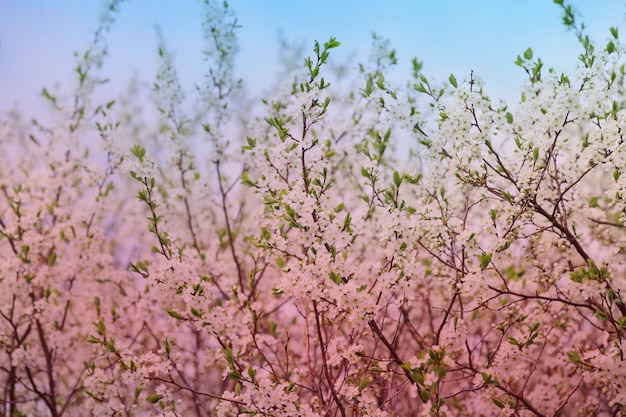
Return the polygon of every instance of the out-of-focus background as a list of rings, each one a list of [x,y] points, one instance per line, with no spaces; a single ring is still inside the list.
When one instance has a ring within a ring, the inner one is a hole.
[[[472,69],[485,80],[487,92],[512,104],[518,100],[517,91],[525,76],[522,69],[514,65],[515,57],[529,47],[549,66],[561,71],[575,68],[580,47],[574,34],[563,27],[560,7],[547,0],[502,1],[432,0],[319,0],[311,1],[277,0],[265,1],[233,0],[228,3],[237,13],[241,27],[239,34],[240,53],[236,63],[236,74],[244,80],[248,93],[261,97],[276,80],[281,37],[290,44],[303,45],[307,54],[311,51],[314,40],[325,41],[332,35],[343,44],[333,52],[333,59],[353,66],[368,59],[372,31],[390,39],[399,59],[399,68],[394,77],[400,80],[410,74],[410,61],[414,56],[425,63],[423,70],[428,77],[444,81],[451,72],[459,79],[467,77]],[[16,106],[29,115],[40,113],[44,105],[40,99],[42,88],[70,90],[75,84],[73,52],[86,50],[92,40],[102,6],[98,0],[0,0],[0,109]],[[157,24],[174,56],[175,64],[184,86],[188,88],[201,81],[204,73],[201,2],[196,0],[131,0],[124,2],[108,37],[109,54],[102,72],[112,80],[107,88],[123,90],[129,78],[135,75],[149,83],[154,77],[157,61]],[[608,27],[623,25],[626,8],[623,1],[605,0],[598,2],[574,0],[572,4],[591,38],[603,48],[609,36]]]

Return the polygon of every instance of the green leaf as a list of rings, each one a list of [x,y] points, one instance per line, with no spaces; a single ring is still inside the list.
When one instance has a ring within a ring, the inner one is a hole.
[[[146,401],[152,404],[154,404],[160,401],[163,397],[161,395],[155,394],[151,394],[153,395],[149,395],[146,399]]]
[[[184,318],[184,317],[175,311],[170,309],[169,310],[168,308],[167,313],[170,317],[177,319],[175,320],[183,320]]]
[[[611,53],[615,52],[616,48],[615,47],[615,43],[614,45],[613,41],[609,41],[606,46],[606,49],[607,53],[611,54]]]
[[[493,209],[490,209],[489,214],[490,217],[493,222],[495,222],[497,217],[497,210]]]
[[[502,401],[496,398],[492,398],[492,402],[499,408],[501,409],[504,408],[505,405],[504,404]]]
[[[243,378],[242,377],[241,373],[237,370],[236,369],[232,371],[228,374],[228,376],[229,378],[235,381],[239,381]]]
[[[346,215],[345,220],[344,218],[343,230],[349,232],[347,233],[351,233],[352,232],[351,227],[351,214],[348,212]]]
[[[328,273],[330,278],[335,284],[340,285],[344,284],[344,280],[342,279],[341,275],[332,271]]]
[[[98,322],[93,322],[93,323],[96,328],[99,335],[102,336],[106,334],[106,327],[104,321],[102,317],[101,316]]]
[[[225,352],[225,359],[226,359],[228,364],[232,367],[234,363],[234,356],[232,350],[228,349],[225,349],[224,354]]]
[[[364,375],[358,385],[359,392],[361,392],[368,386],[371,381],[371,379],[366,375]]]
[[[508,111],[505,115],[507,123],[510,124],[514,123],[513,122],[513,115],[509,112]]]
[[[251,180],[247,172],[245,171],[244,171],[241,176],[242,184],[248,187],[256,187],[257,185],[257,183],[255,181]]]
[[[142,162],[144,157],[145,157],[146,149],[138,145],[133,145],[132,149],[131,147],[131,152],[134,156],[138,158],[140,162]]]
[[[425,87],[423,83],[419,83],[421,84],[414,84],[413,86],[415,90],[421,93],[427,93],[427,89]]]
[[[577,364],[582,364],[583,362],[579,354],[575,351],[568,351],[567,354],[571,362]]]
[[[454,75],[452,73],[449,77],[449,81],[452,86],[456,88],[458,87],[457,81]]]
[[[608,315],[603,311],[599,309],[596,309],[595,312],[595,316],[601,321],[605,321],[609,319]]]
[[[399,173],[398,171],[394,171],[393,176],[393,182],[395,186],[399,188],[402,182],[403,178]]]
[[[582,283],[587,273],[586,269],[582,268],[581,269],[576,271],[572,271],[570,274],[570,279],[574,282],[578,283]]]
[[[42,93],[45,98],[56,104],[56,97],[52,96],[46,88],[43,88]]]
[[[332,49],[337,47],[341,45],[342,44],[333,37],[331,37],[328,42],[327,41],[324,45],[324,49]]]
[[[492,259],[492,253],[484,253],[480,255],[478,255],[478,256],[480,264],[480,268],[481,270],[485,270],[489,265]]]
[[[524,59],[529,60],[531,60],[533,56],[533,53],[532,48],[529,47],[529,48],[525,50],[524,55]]]
[[[48,265],[49,267],[53,267],[56,263],[57,256],[55,252],[52,252],[48,260]]]
[[[99,297],[97,296],[94,297],[94,302],[98,316],[100,315],[101,305],[101,301]]]

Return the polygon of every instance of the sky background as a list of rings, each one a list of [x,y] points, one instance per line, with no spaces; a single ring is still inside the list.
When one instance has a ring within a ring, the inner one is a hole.
[[[491,0],[324,0],[308,1],[286,0],[232,0],[228,3],[236,11],[241,27],[239,37],[240,54],[237,60],[237,75],[243,79],[250,94],[260,96],[276,82],[279,32],[291,43],[305,43],[309,53],[315,39],[323,42],[334,35],[342,44],[330,58],[342,61],[351,57],[350,65],[365,61],[368,56],[372,31],[389,38],[399,57],[398,79],[409,75],[411,58],[415,57],[424,62],[423,72],[430,78],[445,81],[452,72],[459,79],[467,77],[472,70],[483,78],[488,93],[511,102],[518,101],[518,88],[526,76],[513,62],[528,46],[549,66],[562,70],[571,70],[575,68],[580,47],[574,35],[561,24],[561,9],[550,0],[499,1]],[[97,25],[102,2],[95,0],[0,0],[0,109],[16,106],[30,117],[42,112],[44,104],[40,99],[42,87],[70,92],[75,83],[73,53],[87,49]],[[197,0],[131,0],[124,2],[108,37],[110,55],[102,72],[112,80],[109,89],[122,90],[133,74],[150,84],[157,67],[157,39],[155,25],[159,26],[168,46],[174,53],[175,64],[184,86],[188,88],[201,81],[206,69],[202,54],[201,2]],[[608,26],[621,26],[621,37],[626,36],[624,0],[576,0],[571,3],[588,28],[589,36],[603,48],[609,36]]]

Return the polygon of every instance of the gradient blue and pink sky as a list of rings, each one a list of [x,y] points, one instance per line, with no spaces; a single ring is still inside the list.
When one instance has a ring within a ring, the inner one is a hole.
[[[332,35],[343,44],[334,54],[341,60],[356,52],[354,63],[365,60],[371,44],[371,33],[375,32],[390,39],[399,57],[400,69],[397,76],[408,75],[410,61],[414,56],[424,62],[424,73],[430,78],[446,80],[451,72],[459,78],[466,77],[472,69],[482,77],[490,94],[512,101],[518,100],[518,87],[526,75],[512,63],[528,46],[549,66],[562,70],[574,69],[580,48],[573,33],[567,31],[561,22],[561,10],[550,0],[497,1],[493,0],[327,0],[307,1],[285,0],[232,0],[228,3],[236,11],[242,28],[239,33],[240,54],[237,61],[237,75],[244,79],[249,93],[257,97],[271,87],[276,78],[279,31],[291,42],[306,42],[307,50],[311,49],[314,40],[326,41]],[[27,114],[40,112],[38,97],[43,87],[59,86],[69,92],[73,85],[74,51],[85,51],[97,26],[101,2],[97,0],[0,0],[0,109],[16,105]],[[120,12],[108,38],[110,55],[102,72],[112,80],[111,88],[122,88],[134,73],[147,82],[154,78],[156,67],[156,24],[160,28],[169,48],[175,52],[175,64],[185,86],[191,88],[195,82],[201,82],[205,70],[202,53],[201,2],[197,0],[131,0],[122,3]],[[623,0],[584,1],[574,0],[572,4],[588,28],[589,35],[603,47],[609,36],[608,26],[623,26],[626,7]]]

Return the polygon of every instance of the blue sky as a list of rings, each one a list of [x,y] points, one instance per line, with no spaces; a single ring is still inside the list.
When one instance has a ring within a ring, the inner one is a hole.
[[[308,1],[286,0],[232,0],[228,3],[237,13],[242,28],[239,33],[240,54],[237,63],[237,72],[244,80],[251,94],[259,96],[275,82],[279,31],[291,42],[305,42],[310,52],[314,40],[326,41],[332,35],[343,43],[334,56],[344,60],[356,52],[354,63],[366,60],[373,31],[390,39],[399,56],[400,66],[397,77],[409,74],[409,62],[414,56],[424,62],[424,73],[430,78],[446,80],[451,72],[463,79],[473,70],[484,79],[488,93],[512,101],[518,100],[517,90],[524,77],[523,71],[512,63],[528,46],[549,66],[562,70],[574,69],[580,49],[573,33],[567,31],[561,23],[561,10],[550,0],[499,1],[491,0],[324,0]],[[74,52],[85,50],[98,23],[100,2],[96,0],[0,0],[0,109],[16,104],[30,116],[42,111],[37,97],[44,85],[50,89],[56,85],[69,93],[73,85]],[[185,86],[191,88],[195,82],[201,82],[205,70],[202,55],[201,6],[198,0],[130,0],[123,3],[109,37],[110,56],[102,72],[112,80],[110,89],[121,89],[134,73],[147,82],[153,79],[156,68],[156,24],[160,27],[168,46],[175,54],[175,63]],[[624,26],[625,0],[575,1],[571,2],[586,25],[590,36],[603,47],[609,35],[608,26]]]

